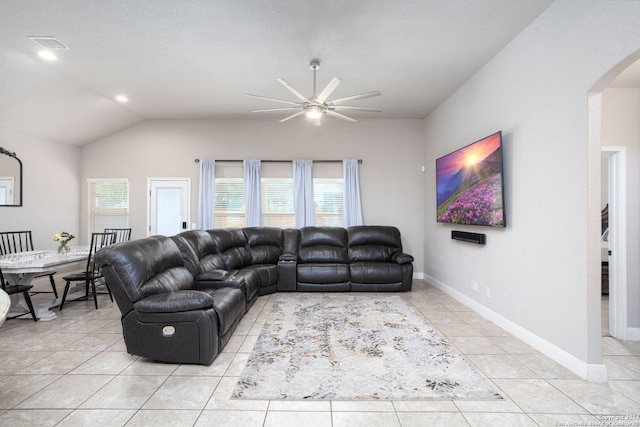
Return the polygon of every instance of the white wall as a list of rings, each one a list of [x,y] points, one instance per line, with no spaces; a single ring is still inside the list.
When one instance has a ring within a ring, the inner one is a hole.
[[[503,130],[508,225],[506,229],[481,229],[488,237],[484,248],[450,240],[450,229],[479,230],[440,224],[435,222],[435,175],[432,171],[426,176],[425,273],[431,278],[529,333],[538,344],[549,344],[555,352],[554,358],[562,360],[587,376],[591,365],[601,370],[599,303],[600,296],[599,251],[600,152],[593,161],[593,150],[588,144],[587,93],[610,69],[640,48],[640,2],[622,2],[558,0],[491,61],[426,119],[426,164],[433,165],[436,158],[498,130]],[[471,291],[470,280],[479,280],[481,288],[490,287],[491,297]]]
[[[261,159],[294,159],[301,158],[339,160],[346,158],[361,158],[360,175],[365,224],[396,225],[402,233],[404,250],[415,256],[414,272],[423,272],[423,176],[421,169],[424,152],[424,120],[360,120],[354,124],[327,119],[320,128],[302,119],[279,124],[278,118],[260,120],[162,120],[145,122],[83,147],[82,152],[82,183],[88,178],[126,178],[130,179],[131,223],[134,238],[146,237],[147,217],[147,177],[189,177],[192,184],[191,222],[196,222],[199,169],[194,158],[230,159],[256,158]],[[86,214],[82,209],[82,230],[87,229]],[[83,192],[81,206],[86,206],[86,197]]]
[[[637,214],[640,210],[640,197],[637,184],[640,180],[640,88],[612,88],[604,91],[602,98],[602,145],[611,146],[625,146],[627,150],[626,154],[627,164],[627,193],[626,197],[627,209],[627,270],[627,307],[628,319],[627,326],[636,328],[640,326],[640,271],[640,264],[634,260],[640,259],[640,219]]]
[[[16,154],[23,164],[23,207],[0,207],[0,231],[32,230],[35,249],[53,249],[58,245],[51,240],[53,235],[63,230],[77,233],[79,229],[79,180],[80,150],[77,146],[55,143],[0,127],[0,146]]]

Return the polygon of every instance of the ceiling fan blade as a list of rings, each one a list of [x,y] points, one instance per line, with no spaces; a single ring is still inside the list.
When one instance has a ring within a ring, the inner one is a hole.
[[[283,108],[275,108],[265,109],[251,110],[250,112],[254,113],[257,112],[262,112],[281,111],[294,110],[298,110],[301,108],[299,107],[285,107]]]
[[[278,122],[282,122],[280,123],[287,121],[304,113],[306,111],[302,110],[281,120]]]
[[[303,101],[308,101],[308,98],[307,98],[303,95],[296,89],[286,81],[284,79],[278,78],[277,81],[281,83],[283,85],[297,97]]]
[[[336,111],[327,110],[326,113],[328,115],[345,120],[356,123],[358,121],[354,119],[346,116],[342,114],[335,112]]]
[[[335,104],[348,101],[367,98],[381,95],[382,94],[378,91],[373,91],[361,94],[338,99],[331,101],[332,104]]]
[[[314,118],[314,126],[321,126],[321,120],[320,118],[316,118],[315,120]]]
[[[358,111],[373,112],[381,112],[381,109],[377,108],[366,107],[346,106],[333,106],[329,109],[338,111],[341,110]]]
[[[249,94],[245,94],[245,96],[261,99],[284,103],[292,105],[300,105],[300,103],[296,102],[289,101],[285,100],[278,99],[262,96],[255,95]]]
[[[342,81],[342,79],[335,77],[327,84],[327,85],[317,97],[316,100],[320,103],[324,103],[326,100],[331,94],[339,85]]]

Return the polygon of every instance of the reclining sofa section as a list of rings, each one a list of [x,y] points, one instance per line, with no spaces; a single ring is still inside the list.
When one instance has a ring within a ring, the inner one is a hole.
[[[251,227],[235,229],[191,230],[171,237],[157,236],[120,243],[102,249],[95,255],[121,312],[124,337],[128,353],[160,361],[184,363],[210,364],[225,345],[241,319],[259,296],[281,291],[411,291],[414,257],[402,252],[401,237],[398,228],[386,226],[357,226],[348,228],[324,227],[308,227],[300,229],[283,229],[264,227]]]

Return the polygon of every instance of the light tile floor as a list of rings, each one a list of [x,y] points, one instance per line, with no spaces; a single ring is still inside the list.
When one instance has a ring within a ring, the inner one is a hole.
[[[494,383],[504,397],[502,401],[443,400],[439,401],[249,401],[229,398],[265,320],[273,299],[268,296],[260,298],[243,319],[228,344],[210,367],[156,363],[126,353],[117,308],[105,295],[100,295],[100,309],[94,310],[92,302],[69,303],[55,321],[37,323],[19,319],[9,320],[0,329],[0,426],[165,426],[334,426],[506,426],[615,425],[640,426],[640,343],[619,341],[603,335],[603,360],[608,369],[610,381],[605,385],[586,382],[437,289],[422,281],[415,281],[413,292],[400,294],[417,309],[484,375]],[[43,294],[34,298],[50,298]]]

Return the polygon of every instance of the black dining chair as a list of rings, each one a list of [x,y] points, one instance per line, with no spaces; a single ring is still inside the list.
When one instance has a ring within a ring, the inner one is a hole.
[[[60,310],[62,310],[68,293],[71,282],[85,282],[85,300],[89,299],[89,288],[91,288],[96,309],[98,308],[96,285],[96,280],[103,278],[101,268],[95,262],[95,253],[102,248],[115,243],[116,233],[92,233],[91,242],[85,270],[80,272],[63,276],[66,283],[62,299],[60,305]],[[112,302],[113,298],[108,285],[104,282]]]
[[[12,231],[10,232],[0,232],[0,255],[6,255],[20,252],[33,251],[34,249],[32,238],[32,231]],[[35,276],[34,278],[48,277],[55,297],[58,298],[57,290],[53,276],[56,272],[54,271]],[[34,293],[50,293],[48,292],[31,292]]]
[[[105,228],[104,231],[106,233],[116,233],[116,236],[115,243],[121,243],[119,242],[129,241],[131,237],[131,228]]]
[[[27,304],[29,311],[30,312],[6,318],[11,319],[24,316],[24,315],[31,314],[32,318],[36,323],[38,321],[29,292],[33,285],[12,285],[7,282],[4,277],[1,268],[0,271],[0,283],[1,289],[9,295],[15,294],[22,293]]]

